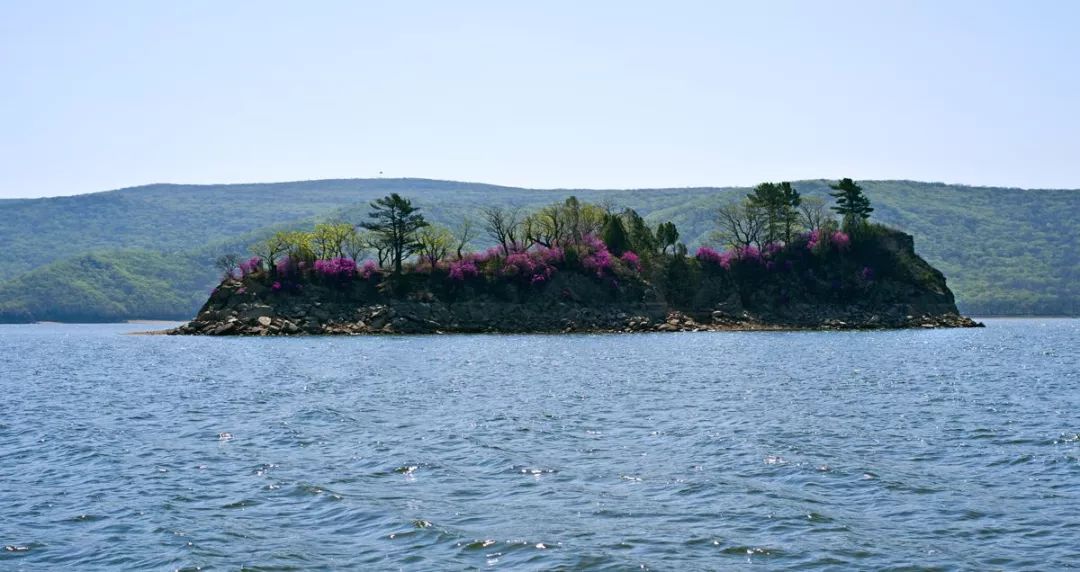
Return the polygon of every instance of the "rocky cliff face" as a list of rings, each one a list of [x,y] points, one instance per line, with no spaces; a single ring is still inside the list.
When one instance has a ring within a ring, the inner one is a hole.
[[[542,287],[498,283],[449,291],[431,286],[435,277],[413,277],[402,283],[307,281],[286,291],[272,288],[268,276],[226,280],[211,296],[193,321],[170,332],[176,334],[229,335],[393,334],[468,332],[615,332],[774,329],[849,329],[967,327],[982,325],[959,315],[943,275],[915,254],[911,236],[896,232],[878,237],[853,250],[815,257],[802,252],[774,261],[747,261],[725,269],[692,259],[686,262],[685,274],[673,274],[671,268],[656,270],[655,276],[668,276],[667,283],[655,286],[644,279],[604,281],[571,270],[561,271]]]

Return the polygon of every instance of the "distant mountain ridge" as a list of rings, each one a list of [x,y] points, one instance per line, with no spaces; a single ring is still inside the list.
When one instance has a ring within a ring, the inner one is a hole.
[[[270,228],[308,225],[323,218],[362,219],[369,201],[393,191],[411,197],[434,222],[450,223],[485,204],[537,207],[572,195],[636,209],[652,224],[672,219],[690,247],[707,241],[717,206],[748,191],[739,187],[643,189],[530,189],[475,183],[421,179],[338,179],[279,183],[211,185],[158,184],[66,197],[0,200],[0,239],[8,259],[0,268],[0,320],[100,320],[191,317],[217,278],[211,260],[225,250],[240,251]],[[1080,314],[1080,263],[1076,254],[1080,235],[1080,191],[974,187],[904,181],[860,181],[876,209],[875,219],[915,235],[917,251],[946,274],[962,311],[969,314]],[[793,183],[805,195],[824,195],[829,180],[808,180]]]

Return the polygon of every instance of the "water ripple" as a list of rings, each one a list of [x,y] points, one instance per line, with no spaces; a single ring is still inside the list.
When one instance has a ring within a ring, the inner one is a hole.
[[[602,336],[463,336],[222,340],[121,335],[139,326],[0,326],[0,350],[9,357],[0,381],[5,400],[0,423],[0,569],[552,569],[574,570],[773,569],[1064,569],[1080,567],[1080,384],[1080,320],[991,320],[983,330]]]

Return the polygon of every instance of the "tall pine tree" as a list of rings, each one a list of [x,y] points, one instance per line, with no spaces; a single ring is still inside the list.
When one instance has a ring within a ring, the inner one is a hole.
[[[419,229],[429,225],[410,200],[395,193],[371,202],[372,211],[368,214],[372,221],[361,223],[361,227],[371,231],[381,242],[387,246],[394,266],[394,274],[401,275],[403,261],[413,254],[419,246],[415,236]]]
[[[836,199],[836,206],[830,207],[842,217],[844,229],[849,232],[856,230],[867,220],[874,209],[870,205],[870,201],[862,192],[862,188],[849,178],[843,178],[835,185],[829,185],[835,192],[829,194]]]
[[[777,242],[781,239],[790,242],[792,229],[797,221],[797,208],[801,201],[800,195],[789,182],[776,183],[766,182],[758,185],[747,197],[751,205],[760,209],[764,212],[767,222],[765,239],[767,243]]]
[[[608,214],[602,229],[601,237],[607,246],[609,251],[617,256],[619,256],[628,249],[628,237],[620,217],[614,214]]]

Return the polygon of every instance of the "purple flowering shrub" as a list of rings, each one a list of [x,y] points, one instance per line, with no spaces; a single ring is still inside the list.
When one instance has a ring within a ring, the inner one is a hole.
[[[808,250],[817,253],[822,253],[827,251],[830,246],[839,251],[845,251],[849,249],[851,244],[851,238],[847,233],[837,230],[830,231],[826,229],[816,229],[808,234],[806,246]]]
[[[374,260],[365,260],[363,265],[360,267],[359,276],[365,280],[369,280],[373,277],[377,277],[380,273],[380,269]]]
[[[356,262],[351,259],[342,257],[326,260],[316,260],[314,264],[314,270],[317,275],[325,278],[340,279],[349,279],[353,277],[357,274],[357,267]]]
[[[479,275],[479,270],[477,266],[475,256],[469,254],[461,259],[450,262],[448,266],[448,277],[454,281],[461,282]]]
[[[292,276],[300,273],[301,269],[299,265],[300,261],[295,260],[289,256],[285,256],[275,264],[275,271],[278,276]]]
[[[538,250],[531,251],[513,251],[503,259],[499,275],[506,278],[517,278],[532,284],[540,284],[549,280],[556,270],[554,265],[558,260],[557,256],[549,250]]]
[[[617,258],[611,254],[606,245],[600,238],[593,235],[586,235],[580,243],[572,246],[575,250],[576,256],[582,268],[588,272],[594,274],[599,278],[610,276],[614,273],[614,264]]]
[[[696,251],[695,256],[703,264],[721,267],[725,270],[731,270],[733,263],[742,262],[760,264],[764,263],[766,258],[770,258],[782,251],[778,249],[767,250],[764,256],[759,249],[752,246],[738,247],[722,252],[717,251],[709,247],[701,247]]]
[[[249,259],[249,260],[240,262],[238,266],[241,273],[241,277],[249,275],[254,273],[261,269],[262,265],[262,259],[256,256]]]
[[[763,255],[759,249],[751,245],[746,247],[738,248],[734,250],[737,259],[743,261],[747,261],[760,263],[763,259]]]
[[[517,244],[506,253],[499,247],[493,247],[481,252],[465,254],[459,259],[440,264],[440,269],[453,284],[481,277],[492,283],[503,280],[533,285],[547,284],[557,272],[572,269],[577,269],[600,278],[613,278],[616,274],[626,272],[640,273],[641,269],[640,257],[636,253],[627,251],[620,258],[613,255],[602,240],[589,234],[577,243],[549,247],[541,245],[526,248]]]
[[[722,253],[714,249],[707,246],[702,246],[696,251],[695,256],[700,262],[713,265],[720,266],[726,269],[730,269],[730,257],[725,256],[726,252]]]
[[[595,273],[598,277],[602,277],[607,273],[611,273],[614,257],[605,249],[592,252],[580,258],[582,266],[588,271]]]
[[[840,231],[834,231],[831,236],[831,242],[837,249],[843,251],[848,249],[852,243],[850,237],[847,233]]]
[[[405,275],[377,291],[382,294],[401,295],[408,292],[453,296],[466,295],[470,292],[489,292],[499,296],[508,295],[507,285],[542,287],[548,285],[558,273],[564,272],[587,276],[601,284],[614,285],[621,290],[627,282],[634,284],[643,272],[643,258],[629,249],[616,257],[601,238],[590,234],[577,241],[563,240],[550,246],[515,244],[505,250],[501,247],[447,257],[432,264],[427,260],[409,262],[405,267]],[[343,256],[321,258],[302,250],[294,250],[278,259],[271,268],[258,256],[239,264],[241,279],[252,280],[245,285],[250,292],[257,281],[261,286],[260,291],[284,294],[297,292],[310,281],[347,289],[358,295],[377,282],[384,282],[385,270],[373,259],[359,261]]]

